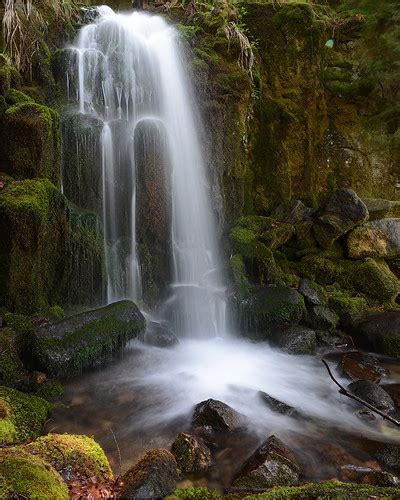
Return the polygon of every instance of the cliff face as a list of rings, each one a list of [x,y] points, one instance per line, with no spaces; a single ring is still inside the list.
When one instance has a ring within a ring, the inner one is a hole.
[[[198,107],[203,119],[202,134],[214,207],[226,253],[231,254],[231,245],[225,236],[241,215],[267,215],[282,201],[296,198],[315,208],[331,193],[342,187],[352,188],[362,197],[399,198],[400,139],[398,98],[400,69],[398,64],[399,16],[395,1],[386,0],[378,2],[346,0],[326,2],[272,0],[234,4],[226,0],[219,0],[212,5],[200,4],[194,1],[151,3],[149,9],[170,17],[180,31],[187,48],[188,68],[193,77]],[[2,227],[10,243],[1,247],[4,306],[19,309],[21,290],[15,291],[22,274],[29,280],[29,312],[42,309],[53,303],[95,303],[101,300],[104,285],[101,243],[98,168],[72,153],[73,137],[65,133],[69,125],[68,114],[60,121],[59,113],[66,105],[63,47],[74,35],[82,19],[81,13],[72,0],[59,5],[49,2],[35,2],[30,14],[20,6],[8,14],[9,26],[4,23],[0,73],[1,170],[0,209],[2,213]],[[46,240],[52,232],[51,225],[59,218],[62,228],[50,260],[43,252]],[[16,267],[21,254],[36,259],[21,273]],[[34,197],[51,199],[40,214],[33,211]],[[94,157],[98,157],[98,134],[92,126],[90,131]],[[74,173],[83,170],[84,193],[75,187]],[[116,9],[127,9],[132,2],[114,0],[105,3]],[[21,203],[10,202],[10,191],[19,192]],[[25,180],[38,178],[51,180],[52,187],[37,180],[28,185]],[[86,260],[85,272],[76,264],[83,256]],[[37,275],[46,275],[44,282],[36,288]],[[97,172],[93,180],[86,177],[91,167]],[[62,179],[61,155],[64,159],[64,175]],[[73,223],[80,225],[80,231],[73,230]],[[59,191],[63,180],[65,196]]]

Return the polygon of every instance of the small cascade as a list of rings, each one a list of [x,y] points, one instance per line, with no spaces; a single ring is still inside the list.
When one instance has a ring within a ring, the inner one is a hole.
[[[190,98],[190,86],[185,74],[178,33],[160,17],[143,13],[117,14],[108,7],[98,7],[98,16],[94,21],[81,29],[77,44],[72,50],[70,69],[67,79],[69,99],[76,95],[79,116],[90,118],[101,124],[102,213],[107,274],[107,302],[128,298],[140,302],[152,294],[158,298],[152,305],[161,319],[166,319],[179,336],[204,338],[222,335],[225,329],[225,293],[220,268],[215,221],[212,211],[208,182],[202,157],[195,119],[195,108]],[[89,155],[84,142],[77,140],[77,146],[82,156]]]

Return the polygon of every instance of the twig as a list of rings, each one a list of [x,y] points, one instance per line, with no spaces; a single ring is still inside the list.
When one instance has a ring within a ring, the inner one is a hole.
[[[110,432],[111,432],[117,448],[119,460],[119,476],[122,477],[122,459],[119,445],[118,444],[116,437],[111,427],[110,428]]]
[[[352,394],[343,387],[334,377],[327,362],[322,359],[321,361],[325,366],[332,381],[340,388],[339,393],[340,393],[356,401],[370,410],[376,413],[385,419],[400,427],[400,422],[373,406],[368,403],[360,398]]]

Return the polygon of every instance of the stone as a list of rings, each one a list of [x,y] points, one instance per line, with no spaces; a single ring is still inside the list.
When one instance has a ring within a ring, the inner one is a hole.
[[[246,418],[228,405],[220,401],[212,399],[209,399],[196,405],[194,409],[192,420],[192,426],[195,427],[210,426],[214,431],[225,432],[232,432],[240,429],[243,425]]]
[[[286,447],[284,443],[274,436],[270,436],[265,443],[258,448],[243,464],[240,469],[235,475],[233,481],[233,486],[236,487],[254,489],[264,489],[276,486],[284,486],[297,485],[299,478],[299,467],[295,458],[291,451]]]
[[[385,384],[385,389],[391,397],[393,400],[397,408],[400,408],[400,385],[399,383],[395,383],[393,384]]]
[[[393,474],[384,471],[372,469],[368,467],[363,467],[350,464],[341,467],[341,471],[345,479],[356,483],[371,484],[369,485],[388,487],[394,486],[395,487],[400,486],[400,479]]]
[[[283,402],[274,398],[268,394],[262,391],[258,391],[258,394],[263,403],[271,410],[280,414],[290,416],[298,416],[298,412],[294,407],[290,406]]]
[[[396,217],[400,216],[400,202],[383,199],[363,198],[362,200],[367,207],[369,214],[369,220],[372,221],[380,219],[387,217]]]
[[[341,368],[346,375],[353,380],[368,380],[377,383],[384,377],[388,376],[388,371],[381,365],[379,363],[377,359],[373,357],[355,350],[354,352],[348,352],[343,354],[340,363]]]
[[[76,375],[89,368],[100,365],[109,360],[124,347],[128,340],[136,337],[144,331],[145,325],[145,320],[142,314],[134,303],[129,301],[119,301],[104,307],[69,317],[56,323],[43,325],[35,330],[34,334],[33,355],[37,368],[44,370],[52,376],[59,378],[67,378]]]
[[[272,336],[273,343],[290,354],[298,355],[302,354],[309,355],[315,354],[316,346],[316,334],[314,330],[303,326],[291,325],[276,328]]]
[[[320,207],[313,228],[315,237],[318,243],[322,248],[329,249],[337,239],[344,235],[356,226],[365,222],[368,220],[368,210],[366,206],[353,190],[349,189],[339,189]]]
[[[397,473],[400,473],[400,445],[397,443],[379,443],[374,451],[374,455],[381,465],[390,469]]]
[[[347,388],[351,393],[378,409],[384,411],[390,411],[394,410],[395,406],[393,401],[389,394],[381,387],[373,382],[369,380],[358,380],[349,384]]]
[[[335,329],[340,319],[338,315],[333,311],[326,307],[320,306],[315,306],[310,310],[308,311],[307,322],[314,328],[323,330],[326,329]]]
[[[210,467],[212,463],[211,452],[202,439],[187,433],[180,433],[177,437],[172,445],[171,451],[174,456],[181,471],[187,473],[195,473],[203,471]]]
[[[131,499],[156,498],[162,498],[172,493],[177,485],[180,475],[177,463],[174,456],[166,449],[159,448],[146,453],[141,460],[128,470],[122,478],[123,486],[121,491],[118,498]]]
[[[36,384],[40,384],[44,383],[47,379],[47,375],[45,373],[38,371],[33,371],[30,375],[32,381]]]
[[[144,334],[143,339],[144,343],[150,345],[160,347],[170,347],[175,345],[179,343],[178,339],[174,333],[159,323],[151,321],[148,325]]]
[[[368,257],[389,259],[393,259],[400,256],[400,218],[389,218],[370,222],[362,226],[355,228],[349,235],[347,239],[347,244],[349,257],[356,259]]]
[[[385,311],[376,313],[362,315],[352,321],[349,327],[349,333],[351,334],[356,346],[369,351],[397,358],[400,358],[400,312],[396,311]]]
[[[295,224],[302,221],[305,215],[307,207],[299,200],[290,200],[285,202],[278,206],[272,214],[272,217],[282,222],[293,224]]]
[[[314,305],[322,305],[322,300],[318,293],[313,287],[310,281],[306,278],[302,278],[299,283],[298,291],[303,295],[307,304]]]

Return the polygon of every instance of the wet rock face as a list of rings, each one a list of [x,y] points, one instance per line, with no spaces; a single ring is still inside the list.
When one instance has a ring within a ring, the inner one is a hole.
[[[211,453],[201,438],[185,433],[180,433],[175,440],[171,450],[181,471],[187,473],[196,473],[207,469],[212,463]]]
[[[344,353],[340,361],[340,365],[344,373],[353,380],[361,380],[359,379],[368,380],[378,383],[382,377],[388,376],[388,371],[373,357],[363,353],[355,351],[357,352],[350,352]]]
[[[350,326],[350,332],[357,346],[370,351],[390,356],[400,358],[400,312],[396,311],[385,311],[377,313],[364,315],[354,320]]]
[[[174,456],[167,449],[156,449],[149,452],[123,476],[123,483],[124,485],[119,497],[125,499],[162,498],[173,492],[179,479],[179,471],[177,463]]]
[[[225,432],[232,432],[240,429],[243,425],[246,418],[228,405],[220,401],[212,399],[210,399],[202,402],[195,406],[192,421],[192,426],[195,427],[210,426],[214,431]]]
[[[170,347],[179,343],[179,341],[175,334],[167,328],[160,324],[153,321],[149,323],[145,333],[144,332],[143,339],[144,343],[150,345],[158,347]]]
[[[389,394],[381,387],[373,382],[369,380],[359,380],[354,382],[353,382],[348,385],[348,390],[356,396],[380,410],[385,411],[390,411],[394,410],[395,406],[393,401]]]
[[[284,326],[277,329],[272,337],[274,344],[290,354],[300,355],[301,354],[308,354],[310,355],[315,354],[316,344],[316,335],[315,331],[309,328],[301,326]]]
[[[66,378],[80,373],[85,369],[101,364],[109,359],[124,347],[127,341],[138,336],[145,329],[145,319],[135,304],[129,301],[120,301],[101,308],[70,317],[53,324],[46,324],[36,329],[33,348],[35,361],[37,365],[51,375],[62,378]]]
[[[349,256],[356,259],[368,257],[391,259],[396,258],[400,256],[400,218],[390,218],[370,222],[367,224],[357,228],[350,233],[347,242]]]
[[[249,457],[235,476],[232,484],[234,487],[254,489],[270,488],[276,486],[287,486],[297,484],[299,479],[299,467],[293,454],[284,444],[284,443],[274,436],[270,436],[266,442],[260,447]]]
[[[313,229],[318,244],[323,248],[330,248],[335,241],[356,226],[368,220],[368,210],[366,206],[353,190],[349,189],[340,189],[333,194],[319,210]]]

